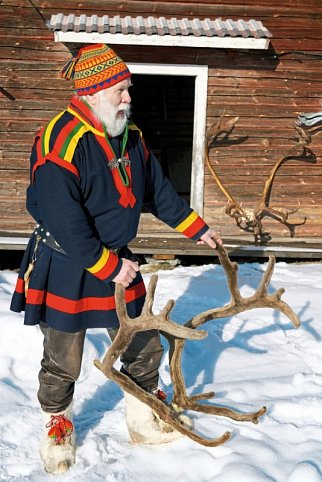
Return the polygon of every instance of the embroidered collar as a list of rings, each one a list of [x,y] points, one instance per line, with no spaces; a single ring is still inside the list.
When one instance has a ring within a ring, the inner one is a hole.
[[[124,207],[133,207],[137,201],[132,191],[132,177],[130,164],[131,164],[126,148],[128,137],[128,129],[133,127],[126,125],[122,138],[121,157],[117,159],[107,133],[105,127],[94,115],[92,110],[88,104],[80,99],[76,96],[73,96],[69,105],[67,111],[80,120],[95,136],[106,156],[107,160],[113,179],[115,186],[120,195],[119,204]]]
[[[76,96],[74,95],[71,100],[69,105],[67,111],[78,118],[84,125],[96,135],[104,137],[104,129],[103,125],[97,118],[88,104],[81,100]]]

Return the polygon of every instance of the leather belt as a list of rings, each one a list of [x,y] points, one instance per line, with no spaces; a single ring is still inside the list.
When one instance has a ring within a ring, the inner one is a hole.
[[[37,224],[34,233],[37,236],[39,236],[41,242],[42,242],[52,249],[53,249],[63,254],[67,254],[65,252],[46,228],[45,226],[41,224]]]
[[[39,223],[38,225],[37,223],[35,230],[34,229],[34,234],[40,238],[39,240],[52,249],[66,255],[66,253],[63,249],[51,234],[45,226]],[[128,250],[127,246],[126,246],[116,249],[111,249],[110,247],[110,251],[111,251],[118,255],[121,251],[125,253],[126,250]]]

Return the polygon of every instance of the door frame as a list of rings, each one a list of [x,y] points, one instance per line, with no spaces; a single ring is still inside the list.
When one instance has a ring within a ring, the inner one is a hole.
[[[195,78],[194,113],[193,128],[192,155],[190,197],[190,206],[201,216],[203,216],[204,200],[204,168],[205,158],[206,124],[207,99],[208,77],[208,66],[204,65],[172,64],[130,63],[132,62],[127,62],[130,71],[134,74],[156,75],[191,76]]]

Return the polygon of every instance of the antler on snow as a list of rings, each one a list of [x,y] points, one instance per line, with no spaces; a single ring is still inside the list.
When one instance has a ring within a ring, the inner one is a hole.
[[[140,317],[133,319],[128,317],[124,294],[124,288],[117,283],[115,292],[116,308],[120,324],[120,328],[112,344],[106,353],[102,362],[98,360],[94,361],[95,366],[101,370],[108,378],[118,383],[121,388],[134,396],[144,403],[151,407],[161,419],[177,430],[195,441],[207,446],[216,446],[226,441],[230,436],[228,431],[220,437],[215,439],[205,439],[183,425],[178,418],[178,413],[171,404],[167,405],[153,395],[147,392],[137,385],[131,379],[114,368],[113,366],[115,362],[125,351],[129,345],[135,333],[137,332],[155,329],[162,331],[163,334],[170,334],[178,339],[184,339],[197,340],[207,337],[207,332],[203,331],[196,331],[173,322],[169,318],[169,314],[174,305],[174,301],[170,299],[159,315],[154,315],[152,309],[157,280],[157,275],[152,275],[147,292],[145,303]]]
[[[199,404],[199,400],[208,399],[214,396],[213,392],[196,395],[188,396],[182,371],[182,353],[186,339],[195,340],[202,339],[207,336],[207,331],[194,330],[210,320],[222,318],[256,308],[269,308],[276,309],[286,315],[296,328],[300,326],[299,320],[289,305],[280,299],[285,290],[281,288],[271,294],[268,293],[268,286],[275,266],[275,258],[271,256],[266,270],[263,275],[261,282],[253,295],[248,297],[242,297],[238,285],[238,265],[230,261],[226,249],[218,244],[217,249],[219,259],[227,276],[231,299],[227,305],[211,309],[197,315],[188,321],[182,326],[170,320],[170,312],[174,305],[174,301],[170,300],[158,315],[154,315],[152,310],[157,280],[156,274],[151,276],[144,306],[140,317],[134,319],[128,318],[124,296],[124,288],[120,285],[116,285],[115,297],[116,301],[116,308],[120,323],[118,334],[107,351],[102,362],[95,360],[94,364],[109,378],[117,383],[125,390],[152,408],[160,418],[177,430],[200,444],[207,446],[218,446],[230,438],[230,432],[225,432],[220,438],[208,439],[183,426],[177,415],[184,410],[191,410],[223,416],[239,421],[250,421],[258,424],[258,418],[265,413],[266,408],[262,407],[258,411],[250,413],[241,413],[225,407]],[[115,362],[127,348],[135,332],[157,329],[165,336],[170,345],[169,354],[170,375],[174,390],[174,396],[172,402],[167,405],[135,384],[130,378],[113,368]]]

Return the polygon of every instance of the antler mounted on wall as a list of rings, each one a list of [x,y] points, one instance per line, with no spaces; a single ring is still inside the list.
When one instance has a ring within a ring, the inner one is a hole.
[[[227,199],[228,203],[225,212],[235,220],[237,225],[242,229],[253,234],[255,239],[255,244],[262,243],[270,239],[269,234],[263,231],[262,219],[266,216],[268,216],[288,227],[291,236],[294,236],[296,226],[306,223],[306,217],[301,223],[288,223],[288,216],[296,212],[297,208],[289,210],[273,208],[269,206],[271,192],[274,179],[279,168],[286,162],[290,160],[295,160],[315,162],[315,157],[311,150],[307,147],[311,142],[311,135],[299,125],[294,126],[298,136],[295,145],[291,147],[283,158],[276,162],[266,182],[259,202],[254,209],[245,208],[237,201],[223,184],[211,163],[209,157],[209,153],[212,148],[230,144],[229,136],[232,132],[239,117],[225,119],[222,115],[218,122],[210,127],[207,133],[205,155],[207,165],[218,186]]]
[[[110,379],[118,383],[121,388],[152,408],[155,413],[172,427],[193,440],[205,446],[217,446],[228,440],[231,434],[227,431],[220,437],[213,439],[208,439],[196,433],[182,424],[178,416],[183,410],[189,410],[229,417],[234,420],[258,423],[258,418],[266,412],[265,406],[252,413],[241,413],[226,407],[211,405],[204,405],[198,402],[204,399],[209,399],[215,396],[213,392],[196,395],[188,396],[182,370],[182,353],[186,339],[195,340],[207,337],[207,331],[194,331],[199,327],[211,320],[223,318],[256,308],[269,308],[276,309],[286,315],[297,329],[300,325],[299,320],[289,305],[281,300],[284,290],[282,287],[272,294],[268,294],[268,286],[274,269],[275,259],[272,255],[258,287],[253,296],[243,297],[240,292],[238,285],[238,265],[230,261],[227,252],[223,246],[218,245],[217,250],[218,256],[227,276],[231,299],[227,305],[208,310],[193,317],[182,326],[170,320],[170,314],[175,302],[170,299],[159,315],[154,315],[152,310],[157,280],[157,276],[153,275],[150,281],[144,306],[141,316],[135,319],[128,318],[124,296],[124,288],[120,285],[116,285],[115,299],[117,312],[120,323],[120,328],[116,337],[106,353],[102,362],[95,360],[94,364]],[[128,377],[117,370],[113,366],[115,362],[127,348],[134,334],[139,331],[158,329],[165,336],[169,343],[169,356],[170,374],[174,392],[173,400],[167,405],[153,395],[145,391],[137,385]]]

